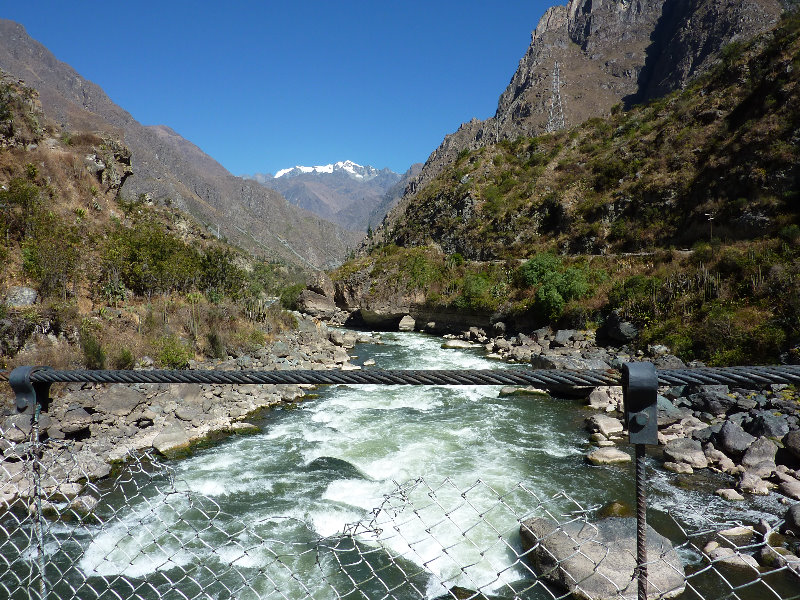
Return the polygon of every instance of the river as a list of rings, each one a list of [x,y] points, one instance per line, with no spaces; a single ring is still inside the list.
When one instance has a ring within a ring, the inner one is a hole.
[[[316,390],[318,395],[295,408],[272,411],[264,418],[260,434],[232,438],[181,461],[137,465],[138,471],[101,485],[103,523],[77,528],[67,523],[51,524],[51,554],[63,553],[61,567],[74,590],[105,590],[119,597],[254,598],[437,598],[456,586],[504,598],[531,586],[530,570],[520,558],[519,519],[535,515],[549,515],[563,521],[613,501],[633,504],[633,466],[590,467],[586,464],[587,435],[582,424],[589,413],[576,401],[534,396],[501,396],[498,387],[329,386]],[[733,504],[711,494],[714,488],[730,485],[713,474],[695,474],[693,481],[651,467],[650,521],[680,544],[686,532],[712,531],[780,513],[774,497]],[[383,369],[422,369],[519,368],[484,357],[483,350],[442,350],[440,338],[414,333],[384,333],[382,343],[357,345],[355,364],[371,359]],[[700,562],[698,553],[683,547],[680,554],[688,565]],[[552,597],[542,587],[519,593],[524,598]]]

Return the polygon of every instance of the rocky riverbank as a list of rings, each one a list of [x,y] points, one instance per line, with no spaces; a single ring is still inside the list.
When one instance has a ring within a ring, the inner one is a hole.
[[[39,423],[40,438],[43,442],[42,469],[44,495],[49,498],[85,503],[84,499],[76,499],[86,481],[93,481],[108,476],[116,463],[143,452],[153,451],[169,457],[182,455],[198,444],[229,435],[252,433],[258,428],[247,421],[265,410],[301,399],[311,386],[291,385],[245,385],[155,384],[114,385],[70,384],[54,398],[48,411],[41,415]],[[207,362],[193,362],[190,368],[215,370],[354,369],[347,351],[358,342],[374,339],[370,335],[336,330],[313,318],[297,313],[297,328],[284,334],[252,355]],[[31,420],[28,414],[16,414],[11,404],[0,407],[0,508],[29,498],[33,491],[29,464]]]
[[[739,492],[764,495],[774,490],[793,500],[800,500],[800,396],[794,388],[783,384],[772,384],[756,390],[716,385],[697,385],[660,388],[658,399],[659,444],[663,451],[665,469],[680,473],[691,473],[694,469],[711,468],[732,476],[732,489],[720,490],[719,494],[732,500],[740,498]],[[664,346],[650,347],[648,353],[631,351],[627,346],[597,346],[594,331],[540,329],[529,334],[490,337],[484,330],[473,327],[459,335],[451,335],[443,345],[453,347],[483,346],[490,355],[499,359],[530,363],[536,368],[575,369],[613,369],[628,361],[649,360],[659,368],[683,368],[687,366]],[[631,459],[625,453],[602,450],[613,446],[626,435],[621,418],[623,409],[621,387],[600,387],[590,390],[564,390],[586,396],[589,407],[600,412],[586,420],[591,441],[598,448],[588,454],[589,461],[597,464]]]
[[[800,476],[800,391],[784,384],[771,384],[756,390],[717,385],[693,385],[660,388],[658,398],[658,448],[650,449],[649,454],[659,459],[666,470],[689,475],[700,469],[709,469],[727,476],[730,485],[716,490],[717,495],[731,502],[744,501],[747,495],[777,494],[781,503],[789,506],[780,524],[754,523],[738,536],[746,536],[751,548],[742,553],[722,534],[703,550],[710,560],[737,568],[784,567],[800,577],[800,561],[794,541],[794,553],[774,535],[779,531],[795,540],[800,537]],[[684,368],[702,363],[685,364],[664,346],[650,347],[647,352],[633,351],[627,346],[598,346],[595,331],[539,329],[528,334],[502,335],[502,325],[489,334],[481,328],[472,327],[457,335],[445,335],[444,348],[484,347],[488,354],[498,359],[532,364],[534,368],[571,369],[618,369],[625,361],[649,360],[659,368]],[[593,414],[586,419],[589,447],[585,458],[592,465],[624,464],[632,461],[623,420],[623,396],[621,387],[566,388],[563,393],[584,397]],[[538,394],[543,390],[508,387],[501,394]],[[614,333],[619,341],[632,332],[626,323],[617,323]]]

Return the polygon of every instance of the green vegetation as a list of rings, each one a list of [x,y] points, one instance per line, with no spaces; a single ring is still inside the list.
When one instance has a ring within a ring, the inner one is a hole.
[[[402,218],[389,225],[388,243],[373,248],[368,256],[344,265],[336,277],[347,278],[368,270],[373,281],[372,296],[401,296],[433,306],[467,309],[526,324],[599,325],[614,308],[639,325],[639,344],[666,343],[682,357],[720,364],[773,362],[800,344],[800,143],[800,14],[787,15],[773,34],[725,47],[717,69],[679,92],[627,111],[618,105],[607,118],[593,118],[568,131],[501,142],[472,151],[462,150],[453,163],[414,195]]]

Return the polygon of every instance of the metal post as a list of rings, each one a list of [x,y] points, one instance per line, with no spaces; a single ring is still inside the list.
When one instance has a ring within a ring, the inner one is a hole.
[[[42,509],[41,462],[43,454],[40,443],[39,428],[40,415],[42,410],[46,411],[49,406],[50,383],[34,383],[30,381],[31,374],[38,370],[49,370],[51,367],[37,367],[25,366],[14,369],[9,376],[9,382],[15,394],[17,412],[31,415],[31,430],[30,435],[31,445],[30,452],[34,484],[33,523],[37,546],[37,563],[39,570],[39,600],[46,600],[47,596],[45,553],[44,542],[44,521]]]
[[[646,517],[646,444],[654,445],[658,443],[657,434],[657,398],[658,380],[654,364],[647,362],[622,364],[622,379],[625,414],[625,422],[629,432],[629,441],[635,445],[635,483],[637,511],[637,560],[636,575],[638,582],[638,600],[647,600],[648,582],[647,578]]]

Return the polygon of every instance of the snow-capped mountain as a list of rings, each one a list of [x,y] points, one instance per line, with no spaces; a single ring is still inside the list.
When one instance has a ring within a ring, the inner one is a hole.
[[[346,174],[353,178],[363,180],[369,180],[378,176],[382,172],[371,166],[363,166],[349,160],[345,160],[331,164],[314,166],[310,167],[306,166],[296,166],[280,170],[274,175],[275,180],[282,177],[292,177],[304,174],[314,173],[323,174],[331,174],[339,172]]]
[[[370,166],[363,166],[349,160],[331,164],[312,166],[297,166],[280,170],[274,175],[259,173],[246,177],[281,193],[289,202],[350,229],[365,231],[370,227],[375,227],[380,223],[371,221],[380,218],[373,212],[382,202],[387,191],[400,180],[401,176],[386,168],[380,169]]]

